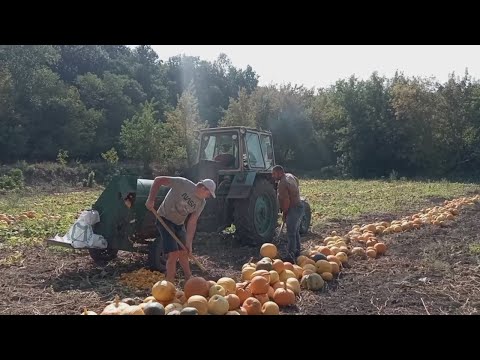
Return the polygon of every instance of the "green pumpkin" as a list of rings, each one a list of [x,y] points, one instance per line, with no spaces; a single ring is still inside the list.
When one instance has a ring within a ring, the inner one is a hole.
[[[303,277],[301,281],[301,287],[306,288],[306,289],[316,291],[322,289],[324,285],[324,281],[322,277],[318,274],[317,273],[313,273]]]
[[[196,308],[192,307],[186,307],[181,310],[180,315],[199,315],[198,310]]]
[[[145,315],[165,315],[165,309],[163,305],[157,302],[148,302],[143,308]]]
[[[327,258],[324,254],[320,253],[317,253],[312,256],[311,255],[311,259],[315,261],[316,262],[320,260],[327,260]]]
[[[173,310],[168,313],[166,314],[169,315],[181,315],[181,312],[177,310]]]
[[[264,260],[260,260],[256,265],[256,270],[262,270],[271,271],[273,268],[273,266],[271,262]]]

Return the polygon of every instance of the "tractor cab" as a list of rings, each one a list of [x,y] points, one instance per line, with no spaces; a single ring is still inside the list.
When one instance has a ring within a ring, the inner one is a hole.
[[[270,170],[274,165],[274,159],[271,133],[254,129],[242,127],[227,127],[223,128],[214,128],[201,130],[196,134],[199,141],[199,148],[197,162],[211,161],[217,163],[217,169],[242,171],[249,170]]]

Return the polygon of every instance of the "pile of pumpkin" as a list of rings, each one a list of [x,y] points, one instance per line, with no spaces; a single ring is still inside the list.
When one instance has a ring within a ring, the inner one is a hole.
[[[165,275],[161,272],[149,270],[144,268],[139,269],[139,270],[128,273],[123,273],[120,277],[120,282],[127,286],[147,290],[152,288],[152,284],[156,283],[164,279]]]
[[[249,262],[242,267],[242,281],[238,283],[233,279],[228,277],[223,277],[216,281],[208,281],[201,277],[192,277],[186,282],[183,290],[179,290],[171,283],[165,280],[158,281],[153,285],[151,295],[138,304],[132,298],[121,301],[118,297],[102,311],[100,315],[228,315],[279,315],[281,307],[294,305],[302,287],[313,290],[320,290],[324,285],[323,277],[330,280],[333,276],[331,272],[338,272],[340,261],[330,263],[325,260],[314,262],[310,259],[305,259],[304,268],[278,259],[274,259],[277,255],[277,250],[274,244],[264,244],[261,249],[262,259],[256,263]],[[96,313],[85,309],[83,315],[96,315]]]
[[[100,315],[255,315],[279,315],[279,306],[274,302],[269,300],[266,294],[262,297],[253,293],[263,292],[268,285],[264,277],[259,276],[259,279],[254,279],[246,285],[242,283],[236,284],[233,279],[225,277],[220,279],[216,282],[208,281],[201,277],[192,277],[185,284],[184,291],[176,289],[173,284],[165,280],[155,283],[152,288],[152,295],[144,299],[142,303],[137,304],[130,299],[120,301],[118,297],[110,304],[106,306]],[[290,290],[284,288],[281,292],[277,292],[276,299],[281,302],[292,302],[286,297],[295,296]],[[96,315],[96,312],[84,310],[83,315]]]
[[[324,246],[317,246],[301,253],[303,255],[312,257],[319,253],[323,254],[328,257],[334,255],[338,258],[346,260],[348,256],[353,255],[362,258],[368,257],[375,258],[385,253],[386,249],[386,245],[377,239],[382,235],[396,233],[418,229],[426,224],[430,224],[440,226],[448,226],[454,221],[454,217],[458,215],[462,207],[469,207],[473,206],[480,201],[480,195],[476,195],[472,197],[464,197],[444,202],[444,206],[436,206],[432,208],[423,209],[418,213],[404,217],[400,220],[378,222],[364,225],[354,225],[351,230],[343,237],[338,236],[334,230],[330,236],[324,238]],[[358,246],[351,246],[354,242]]]
[[[26,211],[19,214],[18,215],[0,214],[0,225],[6,226],[13,225],[20,222],[30,219],[40,219],[42,218],[48,220],[57,220],[57,221],[61,219],[61,215],[56,215],[44,216],[40,213],[38,213],[32,210],[33,211]]]
[[[361,226],[356,224],[343,238],[334,231],[323,242],[323,246],[316,246],[309,250],[303,251],[294,264],[277,259],[277,247],[272,243],[263,244],[260,250],[261,260],[254,264],[251,260],[242,266],[241,282],[236,283],[234,279],[223,277],[216,282],[199,277],[193,277],[186,282],[183,290],[177,290],[173,284],[165,280],[158,281],[153,285],[152,294],[137,305],[130,299],[122,302],[117,298],[102,311],[102,315],[259,315],[278,315],[280,307],[294,305],[301,288],[312,290],[319,290],[323,288],[325,281],[329,281],[340,272],[348,257],[373,258],[385,253],[386,245],[378,240],[378,236],[391,233],[417,229],[426,224],[445,226],[448,221],[452,221],[462,207],[471,206],[480,201],[480,194],[470,198],[462,198],[444,202],[444,206],[422,209],[419,213],[390,222],[380,222]],[[96,313],[85,310],[84,315],[96,315]],[[366,250],[361,246],[353,246],[353,242],[365,246]]]
[[[38,214],[34,211],[27,211],[23,213],[22,213],[17,216],[10,215],[6,214],[0,214],[0,224],[4,224],[9,225],[17,221],[22,221],[30,218],[31,219],[35,218]]]

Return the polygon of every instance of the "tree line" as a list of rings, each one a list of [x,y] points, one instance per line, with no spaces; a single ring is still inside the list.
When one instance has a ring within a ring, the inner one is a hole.
[[[147,166],[153,162],[188,165],[196,158],[193,130],[205,127],[244,125],[273,131],[276,161],[296,169],[315,171],[326,176],[346,176],[356,178],[388,176],[395,172],[403,176],[440,177],[458,173],[473,173],[480,163],[480,84],[466,72],[460,78],[452,73],[444,84],[433,78],[409,77],[397,72],[391,79],[373,73],[366,81],[354,78],[341,79],[328,88],[311,89],[296,85],[258,86],[259,75],[249,65],[244,69],[235,67],[224,53],[212,62],[192,56],[177,55],[163,62],[150,46],[144,45],[135,48],[119,45],[1,45],[0,50],[0,162],[7,163],[23,160],[34,162],[56,160],[60,152],[80,161],[98,160],[109,151],[118,152],[120,158],[141,160]]]

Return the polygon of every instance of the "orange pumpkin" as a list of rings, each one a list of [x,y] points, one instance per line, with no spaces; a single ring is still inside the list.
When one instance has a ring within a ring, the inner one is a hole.
[[[302,255],[301,255],[297,257],[296,262],[299,265],[303,267],[304,264],[303,263],[307,258],[306,256]]]
[[[376,250],[377,254],[384,254],[386,251],[386,245],[383,243],[380,242],[374,245],[374,249]]]
[[[248,315],[248,314],[245,308],[243,307],[239,307],[241,308],[235,310],[241,315]]]
[[[311,265],[315,265],[315,261],[313,259],[309,258],[307,258],[303,263],[301,266],[304,268],[305,268],[305,266],[309,264]]]
[[[287,289],[286,284],[283,288],[279,288],[275,290],[274,297],[274,302],[280,306],[287,306],[295,304],[295,296],[294,292],[289,289]]]
[[[271,285],[268,290],[267,294],[269,298],[269,299],[273,300],[273,297],[275,290]]]
[[[272,285],[273,289],[275,290],[279,288],[283,288],[285,285],[285,283],[284,282],[280,282],[280,281]]]
[[[322,279],[326,281],[331,281],[333,278],[333,274],[328,272],[325,272],[321,274]]]
[[[242,306],[246,311],[248,315],[260,315],[261,313],[262,305],[259,300],[253,297],[248,297],[245,301]]]
[[[340,268],[337,262],[330,261],[332,262],[330,262],[331,266],[331,273],[334,274],[338,274],[340,272]]]
[[[285,270],[289,270],[293,272],[294,272],[294,268],[292,263],[288,262],[284,262],[284,266]]]
[[[275,259],[273,263],[273,270],[277,272],[279,274],[285,270],[285,266],[282,260],[278,259]]]
[[[229,311],[235,310],[236,309],[240,307],[241,303],[240,299],[237,295],[233,294],[230,294],[225,297],[229,304]]]
[[[375,249],[371,248],[372,249],[367,249],[366,253],[367,255],[368,256],[372,258],[375,258],[377,255],[377,253]]]
[[[212,286],[216,285],[216,282],[212,280],[209,280],[207,283],[209,288],[209,290]]]
[[[306,276],[307,275],[314,273],[311,269],[307,269],[302,272],[302,277]]]
[[[336,262],[339,266],[341,265],[341,261],[335,256],[334,255],[331,255],[327,256],[327,261],[332,262]]]
[[[236,290],[236,294],[239,298],[240,299],[240,303],[243,304],[246,299],[253,296],[249,288],[247,288],[249,284],[249,282],[245,282],[243,283],[237,283],[236,286],[237,286]]]
[[[257,276],[252,279],[251,284],[251,290],[252,294],[256,295],[259,294],[265,294],[268,292],[269,282],[265,277],[261,276]]]
[[[210,286],[208,282],[202,277],[192,277],[185,283],[184,290],[185,296],[187,300],[192,296],[195,295],[199,295],[204,297],[207,298],[209,294],[209,290]]]
[[[366,243],[367,247],[374,246],[377,242],[376,240],[372,239],[368,240]]]
[[[321,253],[326,256],[333,255],[331,250],[327,247],[326,246],[319,248],[320,253]]]
[[[259,300],[262,305],[266,302],[269,301],[269,297],[268,294],[257,294],[253,296],[258,300]]]

